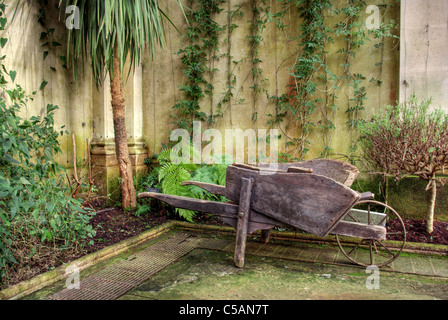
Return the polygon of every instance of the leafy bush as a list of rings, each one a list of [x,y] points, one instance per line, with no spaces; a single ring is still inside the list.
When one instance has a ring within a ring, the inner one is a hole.
[[[20,117],[21,110],[32,99],[18,84],[14,84],[16,76],[16,71],[8,71],[2,63],[0,65],[0,284],[7,281],[13,268],[21,267],[39,253],[44,246],[61,249],[65,249],[80,245],[84,240],[94,235],[94,231],[88,223],[92,215],[83,209],[81,201],[70,197],[68,186],[63,182],[64,168],[54,161],[54,156],[60,152],[58,138],[65,133],[54,129],[54,111],[59,108],[49,104],[43,117],[32,117],[27,121]],[[0,16],[4,14],[4,4],[0,9]]]

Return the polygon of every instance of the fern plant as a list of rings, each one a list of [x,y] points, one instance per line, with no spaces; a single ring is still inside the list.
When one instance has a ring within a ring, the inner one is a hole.
[[[203,165],[196,170],[193,175],[189,180],[221,185],[225,185],[226,179],[226,175],[227,165]],[[208,192],[203,189],[196,186],[190,185],[192,186],[187,186],[193,194],[195,198],[207,200],[220,201],[224,202],[228,200],[225,197],[213,194]]]
[[[182,182],[189,180],[224,185],[226,180],[226,174],[227,166],[225,160],[223,164],[215,165],[199,165],[187,163],[172,163],[171,158],[172,149],[166,148],[159,154],[158,159],[160,166],[158,170],[158,178],[162,193],[172,195],[215,201],[226,201],[228,200],[221,196],[214,195],[196,186],[183,186]],[[192,221],[195,214],[193,211],[179,208],[175,208],[175,212],[182,218],[188,221]],[[191,154],[197,152],[192,147]]]

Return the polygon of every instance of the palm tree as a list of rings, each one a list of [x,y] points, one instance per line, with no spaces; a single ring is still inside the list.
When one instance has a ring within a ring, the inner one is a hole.
[[[122,206],[126,208],[134,208],[137,204],[135,191],[133,183],[132,168],[129,154],[125,121],[125,102],[123,92],[123,73],[126,60],[130,60],[131,73],[140,61],[142,54],[147,50],[150,56],[154,58],[155,47],[159,45],[163,48],[165,43],[164,38],[163,18],[168,17],[160,10],[158,0],[65,0],[65,8],[76,6],[79,10],[79,29],[69,30],[68,38],[67,59],[71,62],[75,75],[78,64],[82,66],[89,56],[91,60],[92,71],[98,87],[104,80],[108,72],[111,78],[111,93],[116,151],[121,180]],[[181,8],[180,0],[176,0]],[[61,5],[64,0],[59,0]]]

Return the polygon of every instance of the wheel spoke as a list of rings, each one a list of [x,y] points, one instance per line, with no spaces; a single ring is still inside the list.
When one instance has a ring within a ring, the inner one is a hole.
[[[348,251],[348,255],[351,255],[352,252],[359,248],[359,247],[363,241],[363,240],[357,244],[349,253]]]
[[[359,221],[357,219],[352,216],[350,212],[348,212],[347,215],[355,222],[359,223]]]
[[[403,235],[405,234],[401,231],[396,231],[398,232],[387,232],[387,235]]]
[[[387,213],[383,218],[378,224],[378,225],[382,225],[388,217]]]
[[[376,245],[376,243],[374,240],[373,244],[375,249],[375,253],[379,254],[378,253],[378,249]]]
[[[367,212],[368,210],[367,216],[368,214],[368,225],[371,225],[371,217],[370,208],[370,204],[368,204],[368,209]]]
[[[393,252],[389,250],[390,249],[386,247],[381,241],[377,241],[380,245],[381,243],[381,245],[387,252],[393,256],[394,256],[394,253]]]

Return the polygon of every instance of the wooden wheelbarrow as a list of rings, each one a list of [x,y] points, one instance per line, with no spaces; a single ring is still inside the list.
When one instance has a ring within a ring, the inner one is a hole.
[[[225,203],[149,192],[138,194],[139,198],[152,198],[160,200],[175,207],[217,215],[222,221],[236,229],[236,237],[234,261],[237,267],[243,267],[247,235],[261,229],[263,242],[268,243],[270,230],[277,226],[287,226],[296,228],[321,237],[335,235],[339,246],[345,256],[351,261],[359,265],[368,266],[374,265],[379,267],[389,264],[398,257],[404,247],[406,236],[404,224],[400,216],[389,206],[372,200],[375,196],[370,192],[361,194],[349,188],[359,173],[356,167],[346,163],[332,160],[316,159],[307,162],[280,164],[278,169],[274,171],[266,167],[235,164],[227,167],[226,185],[222,186],[194,181],[186,181],[183,185],[194,185],[212,193],[226,197],[230,201]],[[400,228],[391,235],[395,241],[385,243],[388,236],[386,225],[391,221]]]

